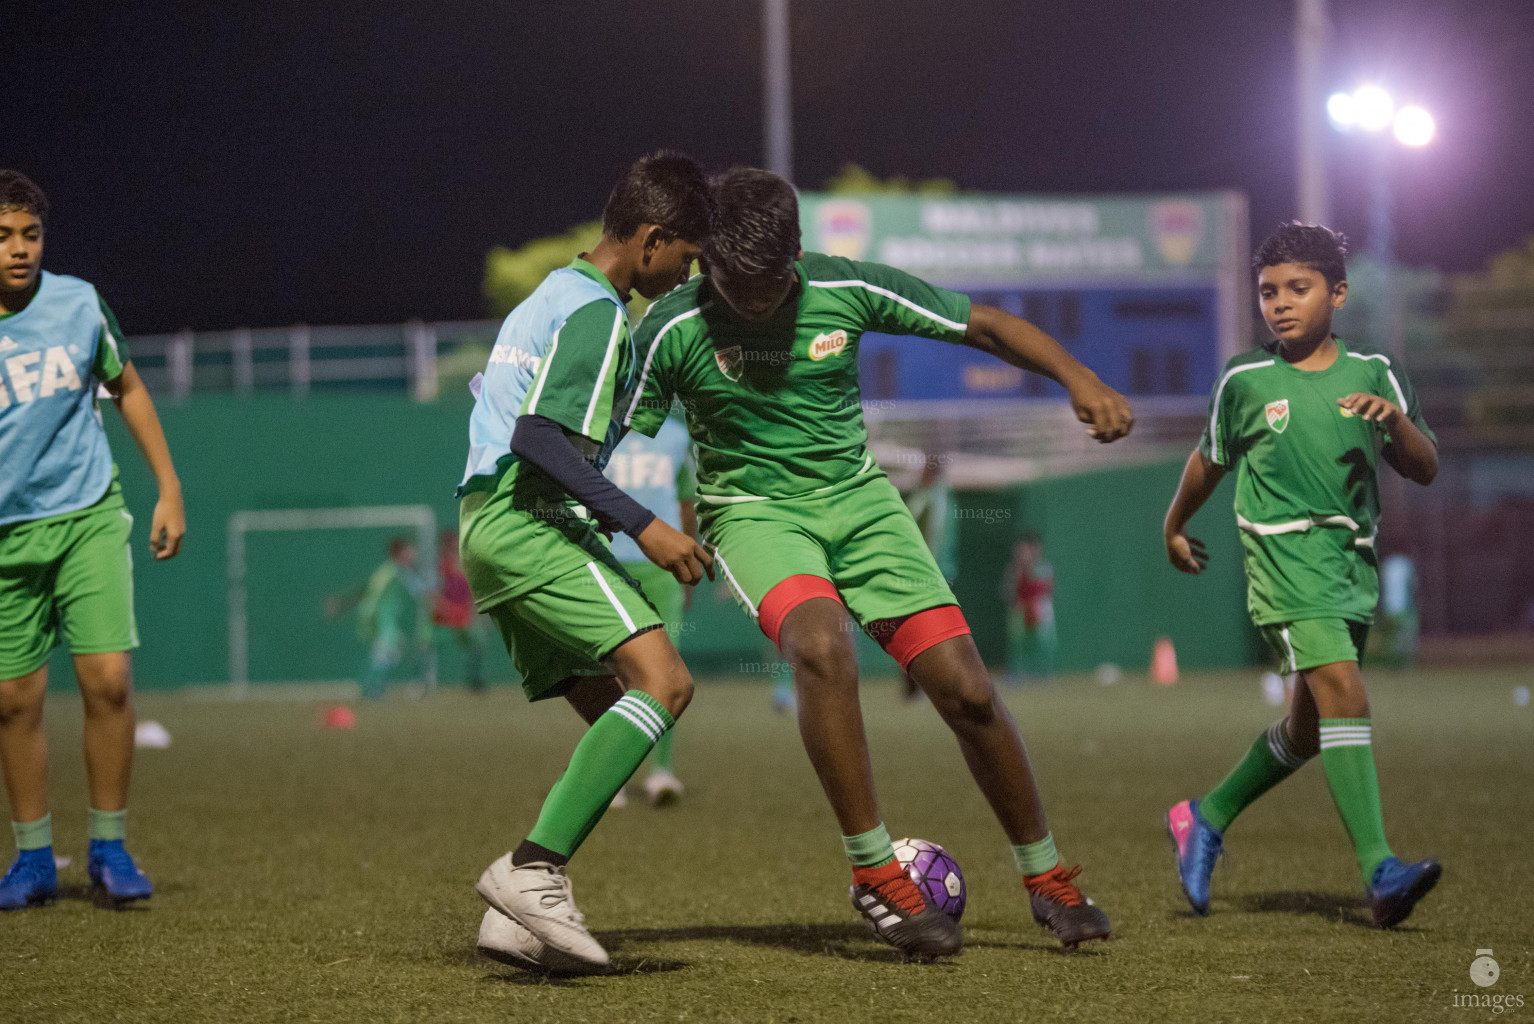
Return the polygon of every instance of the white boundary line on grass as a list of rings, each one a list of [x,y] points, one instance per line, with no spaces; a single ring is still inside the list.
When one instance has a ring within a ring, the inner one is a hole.
[[[429,505],[392,505],[331,508],[297,509],[243,510],[230,514],[227,529],[227,574],[229,691],[231,699],[246,700],[249,687],[249,636],[247,606],[246,534],[255,532],[394,527],[412,527],[416,528],[418,549],[427,559],[435,552],[437,521],[435,511]],[[435,687],[434,666],[428,661],[426,686]]]

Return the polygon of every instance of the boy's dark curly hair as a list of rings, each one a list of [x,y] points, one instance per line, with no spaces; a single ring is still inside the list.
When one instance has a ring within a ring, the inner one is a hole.
[[[33,181],[19,171],[0,169],[0,212],[19,210],[29,212],[46,224],[48,214],[48,204],[45,194]]]
[[[633,237],[641,224],[655,224],[671,237],[701,244],[707,236],[711,219],[710,189],[704,171],[693,158],[679,152],[660,150],[642,157],[629,167],[613,188],[604,210],[603,233],[620,242]]]
[[[1304,265],[1322,274],[1329,288],[1347,280],[1345,258],[1348,251],[1348,242],[1343,234],[1321,225],[1306,225],[1296,220],[1283,224],[1259,246],[1252,259],[1253,269],[1259,272],[1266,267],[1289,263]]]

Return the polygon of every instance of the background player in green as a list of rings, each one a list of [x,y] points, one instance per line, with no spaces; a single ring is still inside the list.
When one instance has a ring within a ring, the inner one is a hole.
[[[357,627],[359,639],[368,645],[368,657],[362,685],[362,697],[376,701],[385,695],[391,670],[404,663],[417,663],[429,654],[428,622],[423,602],[431,586],[418,570],[415,544],[408,536],[390,538],[387,547],[388,557],[371,574],[357,605]]]
[[[146,899],[154,888],[123,848],[135,728],[129,651],[138,645],[132,602],[131,525],[94,397],[98,383],[106,388],[159,485],[149,545],[157,561],[176,556],[186,528],[180,485],[152,402],[132,363],[115,320],[91,284],[40,270],[48,206],[41,189],[16,171],[0,170],[0,490],[0,756],[19,853],[0,884],[0,910],[50,902],[58,891],[47,799],[47,748],[42,721],[50,652],[63,640],[69,645],[85,708],[84,745],[89,794],[89,878],[113,900]]]
[[[714,231],[704,251],[706,272],[654,304],[637,331],[644,378],[627,415],[633,428],[653,435],[678,396],[682,399],[698,459],[700,528],[736,598],[793,665],[802,738],[843,832],[844,848],[853,866],[853,905],[885,940],[910,953],[956,953],[962,942],[957,925],[926,902],[900,868],[878,810],[858,701],[855,651],[847,614],[876,639],[920,685],[956,736],[971,771],[1008,835],[1036,919],[1069,944],[1108,935],[1108,918],[1080,894],[1054,848],[1022,742],[979,657],[962,614],[910,514],[868,450],[858,391],[857,350],[864,331],[922,335],[978,348],[1065,384],[1077,416],[1101,442],[1123,437],[1133,424],[1128,404],[1037,327],[883,265],[801,252],[798,204],[791,185],[764,171],[737,167],[716,181]]]
[[[517,664],[530,700],[564,696],[590,724],[525,841],[484,870],[476,887],[491,909],[481,921],[480,949],[495,958],[570,970],[602,969],[609,959],[576,912],[565,866],[617,793],[691,699],[692,681],[657,613],[588,520],[633,538],[643,555],[689,585],[712,573],[712,560],[703,549],[611,483],[601,472],[622,434],[617,415],[627,402],[637,373],[626,308],[630,288],[652,299],[686,279],[711,219],[707,182],[696,162],[678,153],[657,153],[635,162],[615,185],[603,214],[603,237],[593,250],[553,273],[506,318],[483,374],[471,385],[477,399],[470,420],[470,452],[461,488],[460,541],[464,570],[478,608],[493,618]]]
[[[1243,546],[1250,614],[1280,659],[1282,673],[1299,673],[1288,716],[1258,737],[1243,760],[1207,796],[1174,805],[1166,819],[1184,892],[1197,913],[1209,912],[1209,876],[1222,847],[1224,832],[1241,811],[1319,752],[1332,796],[1353,843],[1374,920],[1381,928],[1398,924],[1436,883],[1442,870],[1433,859],[1406,866],[1393,855],[1385,839],[1374,759],[1369,705],[1360,673],[1361,656],[1379,594],[1375,547],[1380,518],[1377,466],[1381,457],[1405,477],[1426,486],[1437,474],[1437,450],[1405,372],[1388,356],[1334,337],[1332,315],[1348,295],[1343,237],[1324,227],[1290,223],[1266,240],[1254,256],[1262,314],[1275,340],[1230,361],[1214,390],[1203,438],[1189,459],[1164,524],[1167,553],[1175,568],[1195,575],[1208,563],[1204,545],[1185,534],[1186,525],[1232,466],[1237,468],[1235,511]]]

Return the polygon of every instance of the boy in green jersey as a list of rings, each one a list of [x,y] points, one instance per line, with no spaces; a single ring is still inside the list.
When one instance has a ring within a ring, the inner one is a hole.
[[[476,399],[469,426],[470,454],[460,490],[460,541],[463,569],[478,608],[492,618],[514,656],[530,700],[564,697],[590,725],[525,840],[483,871],[476,888],[490,907],[481,922],[479,949],[502,961],[575,971],[604,970],[609,960],[576,911],[565,867],[622,787],[691,700],[692,680],[651,601],[619,563],[591,520],[610,533],[626,533],[644,556],[687,586],[714,572],[706,551],[601,475],[623,431],[617,420],[637,377],[626,307],[631,288],[652,299],[686,279],[710,223],[708,182],[694,160],[663,151],[636,161],[614,187],[604,211],[602,238],[592,251],[553,273],[506,318],[483,373],[472,386]]]
[[[885,266],[801,252],[797,201],[791,185],[766,171],[738,167],[716,180],[714,229],[705,248],[705,272],[656,302],[637,330],[642,377],[624,422],[653,436],[679,397],[696,447],[700,528],[730,589],[794,668],[801,736],[840,826],[853,873],[852,903],[882,938],[905,951],[923,954],[957,953],[962,941],[957,925],[928,904],[900,867],[878,810],[857,694],[857,667],[849,617],[883,646],[924,691],[955,734],[972,773],[1004,827],[1037,920],[1069,944],[1108,935],[1108,918],[1080,894],[1054,848],[1022,741],[993,687],[958,606],[910,513],[868,451],[858,388],[856,350],[865,331],[920,335],[970,345],[1065,384],[1077,416],[1100,442],[1122,438],[1133,424],[1128,404],[1046,335],[1024,321]]]
[[[51,902],[58,890],[47,796],[47,744],[42,722],[51,650],[67,641],[84,704],[84,747],[89,795],[89,878],[112,901],[149,898],[154,887],[123,848],[135,731],[130,652],[139,644],[133,610],[131,523],[97,406],[97,387],[105,388],[155,477],[160,491],[149,531],[150,550],[157,561],[176,556],[186,529],[181,490],[154,405],[131,360],[115,319],[89,282],[41,270],[48,206],[41,189],[20,173],[0,169],[0,759],[19,853],[0,883],[0,911]]]
[[[1375,924],[1392,927],[1437,883],[1442,867],[1431,859],[1407,866],[1395,857],[1385,839],[1372,745],[1369,704],[1360,673],[1361,654],[1379,595],[1375,545],[1380,517],[1377,465],[1381,457],[1406,478],[1426,486],[1437,473],[1436,445],[1404,370],[1388,356],[1334,337],[1331,317],[1347,300],[1344,239],[1323,226],[1285,224],[1257,250],[1255,260],[1262,313],[1275,341],[1231,360],[1214,389],[1203,437],[1189,459],[1163,526],[1168,557],[1178,570],[1197,575],[1208,562],[1204,546],[1184,529],[1230,468],[1237,468],[1235,513],[1243,544],[1250,614],[1280,660],[1280,672],[1298,674],[1288,716],[1259,736],[1241,762],[1206,796],[1174,805],[1166,816],[1183,890],[1197,914],[1208,914],[1210,875],[1230,824],[1242,810],[1319,752],[1334,801],[1352,840]]]

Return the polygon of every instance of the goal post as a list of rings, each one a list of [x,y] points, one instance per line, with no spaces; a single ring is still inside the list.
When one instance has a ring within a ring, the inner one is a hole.
[[[241,510],[229,515],[227,531],[227,558],[228,668],[230,693],[233,699],[244,699],[249,687],[249,627],[247,601],[247,536],[259,532],[391,528],[414,528],[424,571],[434,572],[437,517],[430,505],[388,505],[332,508]],[[435,668],[433,660],[428,657],[425,670],[427,687],[435,686]]]

